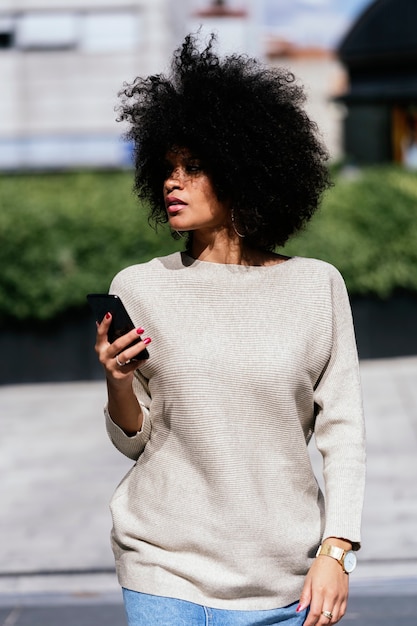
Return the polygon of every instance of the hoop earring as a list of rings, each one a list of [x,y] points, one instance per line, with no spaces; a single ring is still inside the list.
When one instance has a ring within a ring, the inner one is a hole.
[[[184,233],[180,232],[181,231],[174,230],[174,232],[179,236],[177,237],[183,238],[185,237]]]
[[[231,215],[231,220],[233,229],[236,234],[239,238],[245,238],[246,235],[239,232],[236,227],[235,222],[234,210],[232,208]]]

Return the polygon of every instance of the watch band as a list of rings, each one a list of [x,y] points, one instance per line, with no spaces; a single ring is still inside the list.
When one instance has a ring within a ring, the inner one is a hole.
[[[342,548],[328,544],[321,544],[317,550],[316,557],[320,555],[330,556],[338,561],[342,564],[343,558],[345,554],[345,550]]]
[[[352,550],[348,550],[346,551],[342,548],[328,544],[323,544],[319,546],[317,551],[316,556],[323,555],[328,556],[337,560],[346,574],[352,573],[355,568],[357,563],[356,556]]]

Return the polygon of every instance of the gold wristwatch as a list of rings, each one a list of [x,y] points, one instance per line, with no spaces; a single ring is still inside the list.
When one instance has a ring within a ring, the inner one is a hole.
[[[357,559],[355,553],[351,550],[346,551],[342,548],[328,544],[321,544],[317,550],[316,557],[320,555],[328,556],[337,560],[343,568],[344,572],[348,574],[352,572],[355,568],[357,564]]]

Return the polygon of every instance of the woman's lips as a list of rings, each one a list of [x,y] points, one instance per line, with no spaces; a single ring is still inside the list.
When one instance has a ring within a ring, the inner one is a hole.
[[[186,206],[186,205],[187,204],[178,198],[174,197],[170,196],[172,197],[167,197],[165,202],[166,206],[167,212],[171,214],[176,213],[181,209]]]

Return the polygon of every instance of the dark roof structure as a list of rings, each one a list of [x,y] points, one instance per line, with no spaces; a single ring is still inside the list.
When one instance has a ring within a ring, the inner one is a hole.
[[[350,78],[350,90],[342,99],[346,102],[401,102],[406,103],[417,102],[417,0],[375,0],[362,14],[342,41],[337,51],[340,60],[347,68]]]

